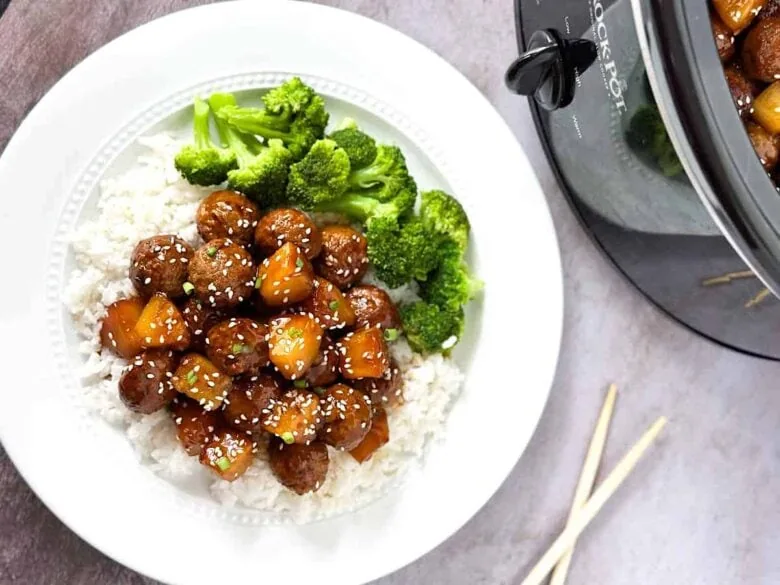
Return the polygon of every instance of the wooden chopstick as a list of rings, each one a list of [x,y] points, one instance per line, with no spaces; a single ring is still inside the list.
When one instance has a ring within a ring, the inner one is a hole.
[[[605,444],[617,394],[617,388],[615,384],[611,384],[606,395],[589,447],[575,492],[572,505],[567,523],[567,527],[571,526],[582,508],[587,502],[592,492]],[[555,567],[549,585],[564,585],[574,550],[574,543],[564,554]]]
[[[667,423],[666,417],[660,417],[644,434],[620,461],[609,475],[595,491],[592,496],[575,517],[572,523],[566,527],[520,585],[539,585],[566,551],[571,548],[578,537],[623,482],[630,474],[640,459]]]

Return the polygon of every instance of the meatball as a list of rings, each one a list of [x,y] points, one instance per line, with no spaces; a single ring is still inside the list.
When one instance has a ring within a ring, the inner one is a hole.
[[[194,350],[200,353],[206,353],[206,337],[210,329],[224,318],[222,314],[218,311],[195,298],[189,298],[182,307],[181,312],[184,320],[190,332],[191,346]]]
[[[741,69],[733,65],[725,68],[725,77],[734,102],[737,108],[740,117],[745,117],[752,112],[754,99],[757,93],[757,89],[755,85],[747,79]]]
[[[743,44],[741,54],[745,74],[750,78],[769,83],[780,79],[780,17],[766,18],[757,23],[748,33]]]
[[[268,335],[268,326],[246,318],[231,318],[216,325],[209,330],[206,340],[207,350],[207,356],[220,370],[230,375],[236,375],[256,371],[269,364]]]
[[[173,235],[159,235],[140,241],[132,253],[129,277],[140,296],[147,298],[158,292],[162,293],[171,298],[176,298],[185,295],[184,284],[187,280],[189,263],[193,255],[193,250],[191,246],[181,239]]]
[[[161,409],[168,405],[176,395],[176,391],[171,382],[171,378],[176,367],[176,360],[172,351],[161,349],[149,349],[136,356],[126,369],[119,381],[119,392],[122,402],[131,410],[138,413],[149,414]]]
[[[254,233],[254,241],[261,254],[269,256],[286,243],[291,243],[301,248],[307,258],[311,260],[320,254],[322,239],[320,230],[308,215],[296,209],[284,208],[271,211],[261,218]]]
[[[361,392],[343,384],[337,384],[328,388],[323,395],[321,402],[324,423],[319,436],[326,443],[338,449],[345,450],[350,450],[358,446],[370,430],[373,416],[372,404],[370,398]]]
[[[735,46],[736,38],[730,28],[726,26],[716,13],[711,13],[710,17],[713,35],[719,56],[722,62],[729,62],[735,53]]]
[[[316,441],[307,445],[299,444],[286,444],[278,438],[272,438],[268,445],[269,464],[273,473],[280,483],[297,494],[301,495],[318,490],[326,478],[329,464],[329,457],[327,447],[324,443]]]
[[[346,292],[345,297],[350,304],[356,316],[356,328],[379,326],[383,329],[401,329],[401,320],[397,308],[387,293],[380,288],[370,285],[358,285]]]
[[[204,244],[194,254],[189,266],[189,279],[199,300],[214,308],[232,308],[251,296],[255,282],[255,267],[251,255],[243,248],[229,239],[217,239]]]
[[[780,0],[768,0],[759,14],[758,13],[757,19],[761,20],[762,19],[775,17],[780,15]]]
[[[201,464],[211,469],[221,478],[227,481],[233,481],[245,473],[252,463],[255,446],[251,440],[241,436],[234,431],[225,429],[216,431],[209,442],[205,445],[200,454],[199,460]]]
[[[270,413],[270,409],[274,401],[280,399],[282,394],[282,387],[277,378],[270,374],[260,373],[256,375],[238,377],[234,380],[232,389],[225,400],[224,417],[228,424],[239,430],[249,433],[263,431],[263,419]]]
[[[759,159],[764,168],[767,172],[771,172],[777,164],[780,154],[778,141],[777,137],[770,135],[764,128],[757,124],[751,122],[746,125],[747,132]]]
[[[366,394],[371,398],[372,404],[379,404],[392,407],[397,406],[403,403],[403,380],[397,362],[391,358],[389,366],[381,378],[365,378],[352,381],[353,387]]]
[[[339,356],[335,345],[333,341],[327,334],[323,334],[320,346],[319,354],[313,363],[303,379],[305,380],[310,387],[323,387],[332,384],[338,377]]]
[[[219,424],[218,416],[216,412],[205,410],[193,401],[180,394],[173,401],[171,408],[171,413],[176,426],[177,438],[187,453],[193,456],[199,455],[204,447],[212,437]]]
[[[320,255],[315,261],[314,266],[317,273],[341,289],[347,288],[362,278],[365,274],[369,265],[367,254],[367,242],[364,236],[350,227],[337,225],[323,227],[322,234],[322,251]]]
[[[233,191],[221,190],[212,193],[201,202],[197,210],[196,219],[198,232],[205,241],[223,238],[229,238],[238,244],[245,245],[252,243],[255,229],[258,224],[260,213],[257,205],[245,196]]]
[[[281,398],[274,400],[270,407],[270,413],[263,418],[263,429],[279,437],[286,443],[310,443],[315,437],[322,424],[322,415],[319,397],[315,394],[304,390],[292,389],[285,393]]]

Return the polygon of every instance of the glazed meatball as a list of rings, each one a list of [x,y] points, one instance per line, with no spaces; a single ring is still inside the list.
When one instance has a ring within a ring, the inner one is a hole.
[[[369,265],[367,254],[367,242],[364,236],[350,227],[337,225],[323,227],[322,234],[322,250],[320,255],[315,261],[315,272],[341,289],[345,289],[361,279],[367,270]]]
[[[766,18],[757,23],[748,33],[743,44],[741,55],[745,74],[750,78],[769,83],[780,79],[780,17]]]
[[[243,475],[252,463],[255,444],[248,438],[242,436],[233,430],[217,430],[202,450],[199,457],[200,463],[214,471],[222,480],[233,481]]]
[[[270,413],[270,409],[274,401],[280,399],[282,394],[282,386],[277,378],[270,374],[261,373],[254,375],[242,376],[234,380],[232,389],[225,400],[224,417],[228,424],[239,430],[249,433],[263,431],[263,419]]]
[[[352,307],[338,287],[323,278],[316,277],[312,294],[301,304],[301,308],[304,312],[312,314],[317,321],[326,329],[341,329],[355,325],[355,315]]]
[[[122,402],[131,410],[138,413],[149,414],[161,409],[168,405],[177,394],[171,382],[171,378],[176,367],[176,359],[172,351],[161,349],[149,349],[136,356],[126,369],[119,381],[119,392]]]
[[[324,443],[316,441],[307,445],[299,444],[286,444],[278,438],[272,438],[268,445],[269,464],[273,473],[280,483],[297,494],[301,495],[318,490],[326,478],[329,464],[329,457],[327,447]]]
[[[181,312],[190,334],[192,348],[196,351],[202,353],[206,353],[206,337],[210,329],[224,318],[222,314],[218,311],[196,298],[189,298],[182,306]]]
[[[206,339],[207,355],[212,362],[222,371],[230,375],[236,375],[256,371],[269,364],[269,354],[267,338],[268,332],[267,326],[246,318],[231,318],[212,327],[209,331]]]
[[[722,62],[729,62],[735,53],[735,46],[736,38],[730,28],[726,26],[716,13],[711,13],[710,17],[713,35],[719,56]]]
[[[757,124],[751,122],[746,125],[747,132],[759,159],[764,168],[767,172],[771,172],[777,164],[780,153],[778,149],[778,138],[769,134],[764,128]]]
[[[345,450],[350,450],[358,446],[369,431],[371,427],[373,412],[370,398],[361,392],[343,384],[337,384],[326,389],[321,399],[321,405],[324,423],[319,436],[326,443],[338,449]]]
[[[741,69],[733,65],[725,68],[725,77],[734,102],[737,108],[740,117],[744,118],[752,112],[754,99],[757,93],[757,89],[755,85],[747,79]]]
[[[370,285],[358,285],[346,292],[345,297],[350,304],[356,316],[355,328],[378,326],[383,329],[401,329],[401,320],[397,308],[387,293],[380,288]]]
[[[352,381],[354,388],[366,394],[371,398],[372,404],[379,404],[392,407],[397,406],[403,403],[403,381],[398,364],[395,359],[391,359],[389,366],[381,378],[365,378]]]
[[[321,342],[318,356],[303,379],[306,381],[309,386],[314,388],[327,386],[335,382],[338,377],[339,356],[335,345],[333,341],[327,334],[323,334]]]
[[[243,195],[233,191],[221,190],[212,193],[201,202],[198,208],[196,218],[198,232],[205,241],[224,238],[228,238],[241,245],[250,244],[253,240],[255,228],[258,224],[260,213],[256,204]]]
[[[189,263],[193,255],[193,249],[186,242],[174,235],[158,235],[141,241],[137,244],[132,255],[129,276],[135,288],[141,296],[147,298],[158,292],[162,293],[171,298],[176,298],[185,295],[184,284],[187,280]]]
[[[315,394],[304,390],[293,389],[288,391],[279,398],[272,401],[269,414],[263,418],[263,429],[279,437],[287,444],[298,443],[308,443],[314,440],[318,431],[322,425],[322,414],[319,397]]]
[[[300,247],[309,260],[319,256],[322,244],[322,239],[320,230],[308,215],[296,209],[284,208],[271,211],[261,218],[254,233],[254,241],[260,253],[265,256],[269,256],[286,243],[291,243]]]
[[[195,402],[180,394],[173,401],[171,405],[171,414],[176,426],[177,438],[187,453],[192,456],[199,455],[204,447],[212,437],[219,424],[218,413],[206,411]]]
[[[250,297],[255,284],[255,267],[251,255],[243,248],[229,239],[218,239],[210,241],[196,250],[189,265],[189,279],[193,286],[198,299],[210,306],[216,308],[234,307]]]

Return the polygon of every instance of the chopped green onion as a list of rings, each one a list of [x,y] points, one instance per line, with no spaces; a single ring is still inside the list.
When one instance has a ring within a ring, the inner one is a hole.
[[[398,329],[393,328],[389,328],[384,331],[384,340],[391,342],[397,340],[400,334]]]
[[[288,336],[292,339],[294,339],[299,338],[303,336],[303,331],[300,329],[295,327],[291,327],[288,332]]]
[[[331,311],[337,311],[339,307],[339,302],[335,300],[329,303],[329,307]]]
[[[325,389],[322,387],[316,387],[312,390],[319,396],[323,396],[325,392]]]
[[[185,294],[190,295],[195,290],[195,286],[190,282],[189,281],[185,281],[182,286],[183,290],[184,290]]]
[[[186,379],[190,386],[194,385],[197,381],[198,377],[194,370],[192,370],[187,373],[187,375]]]
[[[212,246],[207,249],[207,253],[209,257],[213,257],[215,256],[217,252],[217,248]]]
[[[223,456],[216,460],[216,464],[219,469],[223,471],[226,471],[230,466],[230,461],[227,456]]]
[[[260,289],[262,285],[262,277],[258,276],[255,280],[255,284],[254,285],[256,289]]]
[[[289,431],[281,434],[280,437],[286,444],[293,444],[295,441],[294,435],[290,432]]]
[[[236,343],[232,345],[231,349],[233,354],[238,354],[246,352],[248,353],[249,347],[241,343]]]
[[[306,388],[307,384],[306,380],[302,379],[298,379],[293,382],[294,387],[297,388]]]
[[[295,263],[297,268],[303,268],[304,264],[303,260],[299,257],[300,258],[297,258]]]

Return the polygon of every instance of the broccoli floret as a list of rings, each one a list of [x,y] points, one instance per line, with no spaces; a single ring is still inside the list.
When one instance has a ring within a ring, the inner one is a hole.
[[[664,175],[671,177],[675,176],[683,172],[683,168],[672,144],[660,113],[655,105],[645,105],[638,109],[631,118],[626,135],[627,143],[636,151],[650,156]]]
[[[296,160],[302,159],[317,140],[323,137],[328,118],[323,99],[296,77],[273,89],[263,96],[264,108],[239,107],[235,105],[223,108],[217,115],[237,131],[261,137],[267,141],[274,139],[281,140]]]
[[[340,128],[330,134],[329,138],[334,141],[342,148],[343,148],[349,157],[351,169],[361,169],[371,164],[377,158],[377,148],[376,141],[370,136],[358,129],[357,125],[353,119],[345,119]]]
[[[437,234],[430,232],[419,218],[414,217],[399,225],[393,214],[371,218],[367,224],[366,235],[368,248],[367,253],[378,278],[390,287],[395,288],[403,285],[414,279],[425,280],[430,272],[436,268],[441,259],[441,241]]]
[[[465,253],[467,247],[470,230],[470,224],[466,212],[457,200],[443,191],[433,190],[421,194],[421,200],[420,215],[426,225],[431,230],[453,240],[460,247],[461,253]]]
[[[375,159],[367,166],[352,170],[349,178],[350,188],[356,190],[371,189],[377,198],[387,200],[394,197],[396,193],[402,189],[411,189],[413,182],[407,168],[406,162],[402,152],[398,147],[389,145],[378,145]]]
[[[176,168],[190,184],[205,186],[217,185],[226,181],[228,172],[236,168],[238,163],[235,154],[231,150],[219,147],[212,142],[209,123],[210,113],[209,105],[197,96],[194,101],[193,129],[194,143],[186,146],[176,155],[174,162]]]
[[[484,287],[484,282],[472,276],[467,265],[462,258],[460,245],[451,240],[442,244],[441,262],[434,272],[424,281],[420,283],[420,294],[423,299],[444,309],[456,311],[475,297]]]
[[[443,309],[435,305],[421,301],[400,307],[400,313],[404,331],[411,348],[415,351],[423,353],[447,353],[456,345],[460,338],[463,330],[465,317],[462,309],[453,310]]]
[[[263,145],[253,136],[243,135],[221,120],[218,114],[225,108],[232,107],[236,100],[229,94],[213,94],[209,102],[213,110],[217,115],[217,125],[221,137],[235,154],[239,167],[227,173],[228,187],[244,194],[256,200],[263,206],[272,206],[282,201],[286,190],[289,168],[292,162],[292,155],[280,140],[272,139]]]
[[[292,203],[312,211],[320,205],[326,205],[340,198],[344,193],[347,187],[350,168],[348,156],[334,141],[326,139],[315,142],[308,154],[300,161],[292,165],[286,194]]]

